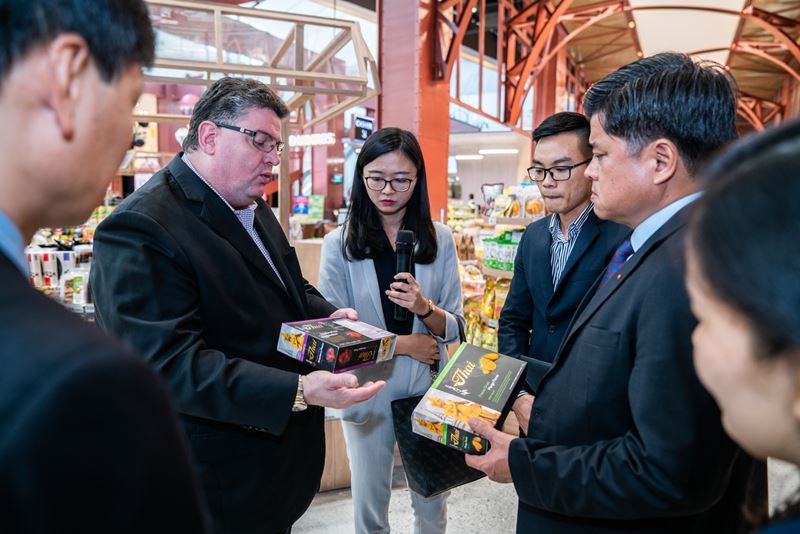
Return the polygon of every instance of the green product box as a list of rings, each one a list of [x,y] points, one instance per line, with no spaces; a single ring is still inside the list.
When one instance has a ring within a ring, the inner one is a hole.
[[[471,431],[468,422],[473,417],[481,419],[496,427],[501,424],[516,397],[521,379],[524,375],[526,362],[463,342],[413,411],[412,419],[412,431],[417,434],[470,454],[483,454],[488,450],[489,442]]]
[[[312,221],[316,221],[324,219],[325,203],[325,195],[312,195],[309,197],[308,212],[309,217]]]

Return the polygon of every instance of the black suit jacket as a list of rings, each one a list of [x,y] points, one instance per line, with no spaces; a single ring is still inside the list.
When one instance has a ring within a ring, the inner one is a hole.
[[[527,368],[527,387],[534,392],[543,373],[550,365],[544,366],[540,362],[551,363],[562,340],[575,310],[594,282],[603,271],[618,245],[631,230],[627,227],[608,221],[599,220],[592,210],[585,222],[569,256],[558,284],[554,289],[552,280],[550,218],[543,218],[529,225],[522,236],[515,261],[514,274],[506,301],[499,319],[498,348],[501,353],[513,356],[523,356],[529,364]]]
[[[202,502],[188,459],[188,452],[165,388],[156,374],[141,359],[32,288],[12,262],[0,253],[0,436],[0,532],[15,533],[182,533],[208,532],[208,526]]]
[[[270,209],[259,200],[254,225],[280,274],[282,283],[229,207],[177,155],[173,161],[115,209],[96,231],[91,283],[99,323],[145,355],[170,383],[178,410],[183,419],[216,530],[227,533],[267,532],[287,528],[306,510],[318,488],[324,461],[323,409],[317,408],[291,413],[299,375],[312,369],[276,351],[281,323],[327,316],[335,310],[303,279],[296,256]]]
[[[624,265],[618,278],[596,292],[594,287],[576,313],[551,370],[543,377],[532,411],[527,437],[512,441],[509,456],[514,485],[519,496],[518,532],[534,533],[599,532],[673,532],[688,533],[731,532],[741,523],[742,480],[728,484],[739,450],[723,432],[718,409],[695,375],[692,358],[691,335],[696,323],[690,311],[683,278],[685,221],[689,208],[685,208],[666,223]]]

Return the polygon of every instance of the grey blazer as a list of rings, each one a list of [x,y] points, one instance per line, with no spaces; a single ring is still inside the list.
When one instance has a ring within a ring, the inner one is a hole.
[[[342,255],[341,246],[343,227],[339,227],[324,238],[322,250],[318,289],[330,303],[338,308],[349,307],[358,311],[360,321],[382,328],[386,328],[380,298],[380,289],[372,259],[347,261]],[[452,233],[445,225],[434,222],[437,237],[438,251],[436,259],[431,264],[415,264],[415,273],[423,294],[446,312],[446,329],[444,338],[434,336],[439,343],[441,357],[440,366],[444,365],[447,357],[446,344],[457,342],[459,338],[458,321],[464,326],[463,306],[457,256]],[[387,386],[372,399],[343,410],[341,414],[343,420],[362,423],[375,413],[384,411],[382,405],[396,398],[423,393],[430,386],[430,375],[428,366],[412,358],[396,354],[392,360],[352,371],[362,382],[369,380],[387,380]],[[430,333],[425,325],[415,316],[412,329],[413,333]]]

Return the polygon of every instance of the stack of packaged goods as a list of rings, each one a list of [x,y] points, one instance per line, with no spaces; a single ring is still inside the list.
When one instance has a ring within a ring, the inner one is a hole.
[[[508,293],[518,246],[525,228],[531,222],[546,215],[545,207],[537,186],[532,183],[524,183],[505,188],[500,184],[485,184],[483,188],[486,211],[481,220],[469,219],[465,210],[455,206],[449,207],[450,224],[453,229],[458,254],[462,264],[460,268],[463,292],[467,342],[491,350],[497,350],[497,337],[498,321]]]
[[[456,233],[460,232],[463,225],[479,218],[478,210],[476,205],[472,205],[460,203],[449,202],[447,208],[447,222],[451,229]]]
[[[465,315],[467,322],[466,336],[467,342],[490,350],[497,350],[498,320],[507,297],[510,286],[510,280],[487,277],[485,281],[485,290],[479,302],[474,306],[465,307]]]
[[[505,230],[497,237],[483,239],[482,269],[478,267],[479,261],[462,261],[460,267],[466,324],[466,337],[468,343],[491,350],[497,350],[497,332],[500,313],[505,303],[513,273],[513,265],[523,228],[516,228]]]
[[[87,222],[77,227],[53,228],[43,228],[36,233],[31,244],[25,251],[28,262],[31,284],[37,289],[91,320],[93,312],[88,285],[92,255],[92,244],[95,228],[113,211],[113,206],[101,206],[96,208]]]
[[[524,225],[545,215],[545,206],[538,188],[535,184],[529,183],[522,183],[522,184],[504,189],[502,194],[496,196],[491,210],[487,215],[492,218],[518,218],[524,221]]]
[[[503,272],[510,276],[513,271],[514,262],[518,248],[522,233],[519,229],[513,229],[504,231],[494,238],[483,239],[483,264],[485,268]]]

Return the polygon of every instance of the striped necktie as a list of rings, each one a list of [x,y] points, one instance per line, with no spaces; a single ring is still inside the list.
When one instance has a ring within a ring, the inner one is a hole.
[[[605,271],[598,289],[603,287],[614,278],[618,278],[621,276],[617,274],[621,269],[633,252],[633,250],[630,238],[628,238],[622,242],[616,250]]]

